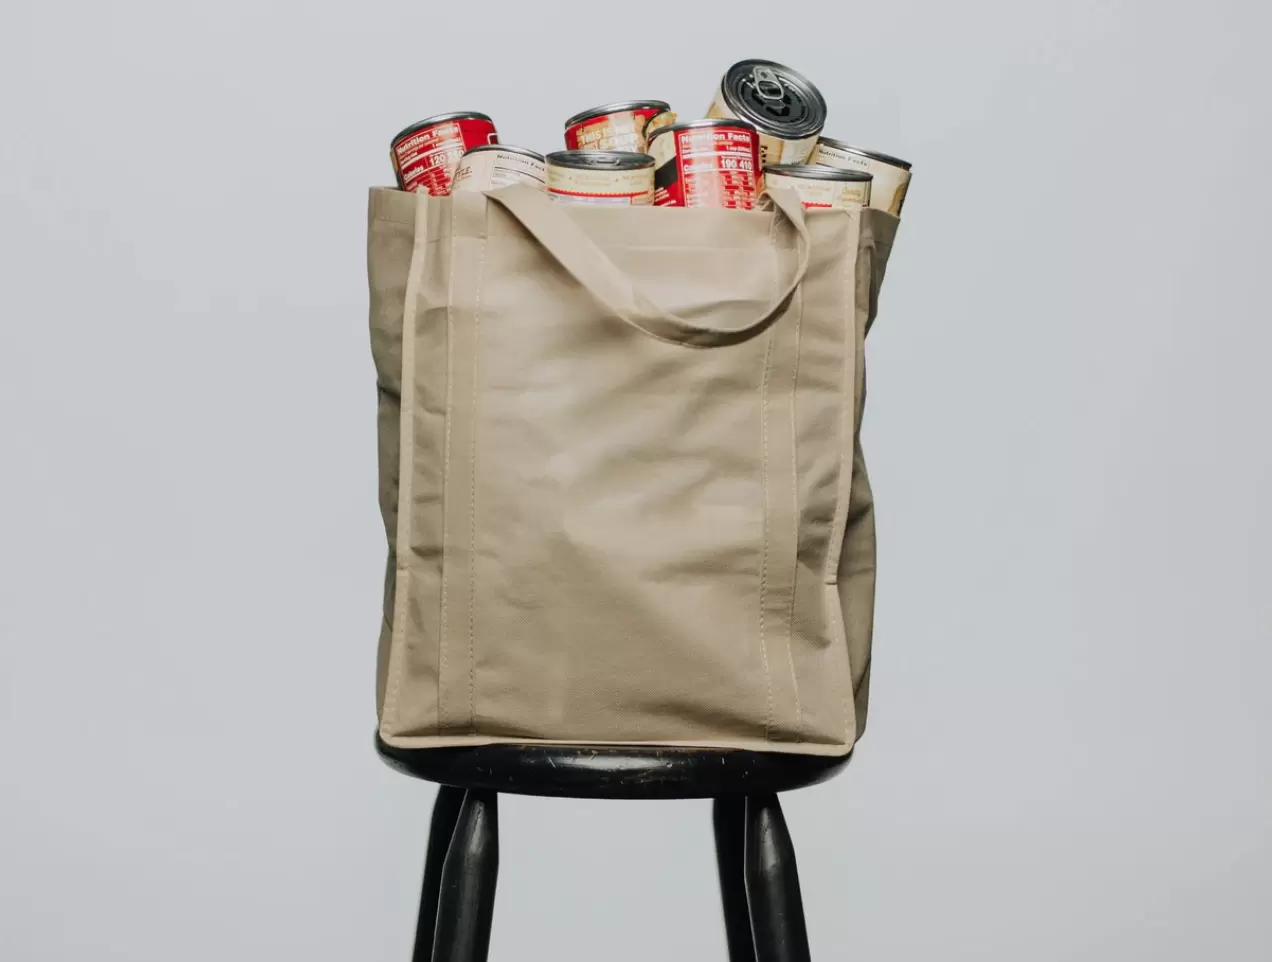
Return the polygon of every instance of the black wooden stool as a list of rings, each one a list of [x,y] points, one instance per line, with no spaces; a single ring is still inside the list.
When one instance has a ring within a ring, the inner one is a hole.
[[[411,776],[439,783],[428,843],[413,962],[483,962],[487,961],[498,866],[497,793],[579,798],[652,799],[713,798],[715,842],[730,962],[811,962],[794,851],[776,794],[824,781],[844,767],[851,756],[827,757],[739,751],[591,748],[503,745],[469,748],[402,750],[377,741],[378,752],[391,767]]]

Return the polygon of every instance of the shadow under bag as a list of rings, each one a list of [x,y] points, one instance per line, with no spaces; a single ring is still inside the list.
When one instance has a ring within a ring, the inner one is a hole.
[[[390,546],[376,688],[381,738],[401,748],[532,742],[711,747],[842,755],[861,737],[867,706],[875,573],[874,506],[859,441],[864,392],[864,345],[898,221],[881,210],[805,212],[792,191],[773,190],[774,211],[566,206],[527,186],[441,197],[374,188],[368,217],[371,336],[379,387],[380,503]]]

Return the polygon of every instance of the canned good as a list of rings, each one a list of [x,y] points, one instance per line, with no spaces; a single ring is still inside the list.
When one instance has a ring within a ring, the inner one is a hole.
[[[821,137],[810,162],[837,168],[864,170],[874,175],[869,206],[899,216],[911,181],[911,163],[885,154],[854,147],[841,141]]]
[[[656,130],[651,137],[650,152],[655,160],[655,205],[662,206],[752,209],[757,201],[758,146],[759,135],[754,125],[742,120],[709,119],[678,124]]]
[[[407,128],[394,137],[391,146],[391,158],[399,187],[404,190],[416,192],[423,191],[435,196],[444,196],[450,192],[454,170],[465,151],[471,148],[498,142],[495,126],[488,115],[475,112],[455,112],[430,117]]]
[[[753,59],[741,61],[729,68],[722,79],[707,116],[713,118],[738,118],[754,123],[760,134],[760,165],[807,162],[816,145],[818,136],[824,125],[827,113],[826,101],[816,87],[802,75],[790,68],[770,61]]]
[[[651,118],[669,111],[669,103],[655,100],[638,100],[610,104],[583,111],[567,120],[565,126],[565,141],[567,149],[607,150],[644,152],[646,148],[647,124]]]
[[[525,183],[544,190],[546,178],[545,160],[543,155],[524,148],[505,145],[485,145],[472,148],[463,154],[456,169],[451,187],[452,191],[482,191],[494,189],[517,183]]]
[[[763,187],[788,187],[794,189],[806,209],[822,208],[859,209],[869,205],[873,175],[865,171],[841,169],[824,166],[801,164],[782,164],[765,167],[763,173]]]
[[[656,130],[675,124],[678,119],[678,115],[674,111],[666,110],[648,119],[644,132],[647,144]]]
[[[575,203],[635,205],[652,205],[654,195],[654,158],[647,154],[623,151],[569,150],[547,154],[547,190],[553,200]]]

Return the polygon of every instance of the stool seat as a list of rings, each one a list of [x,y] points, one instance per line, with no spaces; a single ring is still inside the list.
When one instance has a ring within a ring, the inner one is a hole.
[[[375,745],[382,759],[397,772],[440,784],[432,813],[412,962],[487,962],[499,861],[498,794],[513,794],[596,799],[713,799],[713,826],[729,962],[811,962],[794,849],[777,794],[823,781],[844,768],[852,755],[830,757],[771,752],[679,748],[505,744],[451,748],[405,749],[390,746],[377,736]]]
[[[377,736],[376,745],[381,758],[392,768],[407,775],[455,788],[487,790],[499,793],[558,797],[650,800],[663,799],[719,798],[784,792],[822,782],[845,768],[852,755],[826,757],[775,752],[666,748],[591,747],[511,744],[451,748],[405,749],[390,746]]]

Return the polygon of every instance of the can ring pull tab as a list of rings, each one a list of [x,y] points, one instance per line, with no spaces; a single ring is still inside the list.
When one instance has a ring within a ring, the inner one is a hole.
[[[760,66],[755,66],[752,72],[752,78],[757,94],[764,100],[782,100],[785,95],[785,90],[777,74],[771,68]]]

